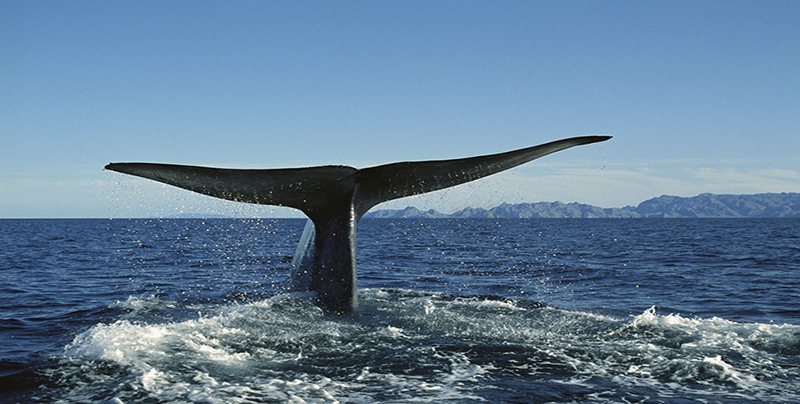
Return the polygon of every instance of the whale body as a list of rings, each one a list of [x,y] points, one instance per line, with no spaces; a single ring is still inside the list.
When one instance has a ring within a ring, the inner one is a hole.
[[[382,202],[439,190],[475,180],[509,169],[546,155],[572,147],[609,140],[611,136],[586,136],[565,139],[508,152],[460,159],[394,163],[361,169],[345,166],[326,166],[280,169],[227,169],[193,166],[146,163],[110,163],[105,169],[150,179],[206,195],[239,202],[291,207],[302,210],[309,218],[294,257],[289,283],[292,290],[314,292],[317,305],[331,313],[345,313],[357,308],[356,237],[356,227],[362,216],[372,207]]]

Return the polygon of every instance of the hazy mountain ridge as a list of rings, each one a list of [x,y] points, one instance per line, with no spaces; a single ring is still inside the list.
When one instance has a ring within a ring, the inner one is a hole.
[[[705,193],[692,197],[682,197],[665,195],[647,200],[635,207],[631,206],[620,208],[603,208],[581,203],[544,202],[512,204],[504,204],[490,209],[474,208],[467,208],[452,214],[446,214],[433,210],[424,211],[411,207],[400,210],[380,210],[368,213],[365,218],[800,218],[800,193],[770,193],[746,195],[716,194]]]

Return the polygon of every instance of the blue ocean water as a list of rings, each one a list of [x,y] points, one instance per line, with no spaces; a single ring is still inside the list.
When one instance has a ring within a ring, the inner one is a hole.
[[[800,219],[585,219],[483,220],[479,219],[363,220],[358,233],[359,311],[351,316],[326,316],[303,295],[286,293],[282,288],[304,220],[177,219],[115,220],[0,220],[0,402],[19,403],[317,403],[432,402],[465,403],[800,403]]]

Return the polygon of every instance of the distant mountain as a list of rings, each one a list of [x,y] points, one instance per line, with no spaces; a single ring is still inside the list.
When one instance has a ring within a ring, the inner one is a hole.
[[[408,207],[401,210],[380,210],[368,213],[365,218],[800,218],[800,193],[773,193],[749,195],[720,195],[705,193],[692,197],[662,196],[645,201],[635,207],[631,206],[620,208],[604,208],[578,203],[546,202],[511,204],[504,204],[490,209],[474,208],[467,208],[452,214],[444,214],[434,210],[422,211],[413,207]]]
[[[454,217],[454,216],[438,212],[437,210],[422,211],[414,207],[406,207],[405,209],[399,210],[379,210],[367,213],[363,218],[445,218]]]
[[[694,197],[686,198],[665,195],[642,202],[633,210],[643,217],[735,217],[766,218],[800,217],[800,193],[772,193],[749,195],[720,195],[705,193]]]

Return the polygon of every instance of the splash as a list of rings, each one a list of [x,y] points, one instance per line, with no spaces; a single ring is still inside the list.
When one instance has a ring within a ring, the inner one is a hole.
[[[246,403],[253,402],[506,402],[634,402],[655,399],[669,403],[687,399],[729,402],[789,402],[796,399],[798,373],[785,362],[796,355],[800,326],[737,323],[717,318],[704,319],[658,314],[654,308],[626,319],[544,306],[527,301],[490,297],[460,297],[395,289],[365,289],[360,296],[362,308],[358,314],[346,317],[328,316],[302,295],[282,295],[254,303],[226,305],[185,320],[153,322],[152,310],[174,310],[174,303],[151,297],[134,298],[120,304],[137,309],[114,322],[96,325],[78,336],[67,346],[60,365],[50,370],[52,379],[61,381],[61,395],[49,401],[74,402],[89,401],[220,402]],[[187,312],[199,307],[185,306]]]

